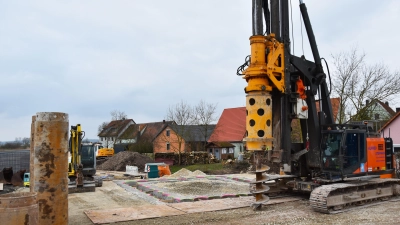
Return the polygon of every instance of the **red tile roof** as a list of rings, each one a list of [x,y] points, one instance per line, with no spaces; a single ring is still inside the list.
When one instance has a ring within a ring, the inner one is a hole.
[[[246,107],[239,107],[237,108],[228,108],[223,111],[214,131],[207,142],[242,142],[246,131]]]
[[[125,139],[133,139],[137,137],[139,133],[140,132],[141,132],[140,136],[150,138],[148,139],[152,140],[157,136],[159,132],[167,126],[176,123],[173,121],[165,121],[165,120],[161,122],[153,122],[147,123],[133,124],[128,127],[121,136]]]
[[[340,98],[333,98],[329,99],[331,100],[332,111],[334,123],[337,119],[338,113],[339,113],[340,103]],[[316,102],[316,108],[318,112],[319,110],[319,105],[317,100]]]
[[[106,126],[103,129],[98,136],[101,137],[117,137],[126,126],[131,122],[136,123],[131,119],[127,119],[123,120],[116,120],[112,121]]]

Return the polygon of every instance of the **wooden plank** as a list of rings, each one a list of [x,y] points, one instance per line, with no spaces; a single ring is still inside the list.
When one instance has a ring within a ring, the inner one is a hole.
[[[107,209],[101,210],[93,210],[85,211],[85,213],[94,224],[99,224],[119,222],[125,221],[138,220],[144,219],[161,217],[168,216],[181,215],[186,213],[181,211],[165,205],[152,205],[148,206],[144,206],[128,208]]]

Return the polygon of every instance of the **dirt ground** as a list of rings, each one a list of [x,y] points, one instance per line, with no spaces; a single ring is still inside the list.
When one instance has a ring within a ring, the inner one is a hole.
[[[400,217],[397,215],[400,210],[400,201],[389,201],[379,205],[370,206],[341,213],[328,215],[315,212],[310,207],[307,199],[303,199],[298,201],[264,206],[261,211],[254,211],[249,207],[230,210],[197,213],[151,219],[112,223],[117,225],[150,224],[400,224]],[[93,224],[83,211],[87,210],[123,208],[141,206],[163,204],[164,203],[152,197],[140,192],[126,190],[115,183],[115,181],[103,181],[103,187],[96,188],[96,192],[69,194],[69,224],[74,225],[80,225]],[[118,174],[114,176],[118,179]]]

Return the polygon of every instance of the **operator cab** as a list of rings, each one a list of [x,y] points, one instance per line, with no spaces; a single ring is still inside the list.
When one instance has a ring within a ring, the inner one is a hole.
[[[83,165],[83,169],[82,172],[84,176],[94,176],[96,173],[96,167],[95,152],[95,148],[93,144],[82,144],[81,149],[81,164]]]
[[[328,179],[333,180],[341,180],[346,177],[355,176],[359,172],[365,172],[365,165],[367,161],[366,143],[367,131],[358,127],[353,127],[338,127],[338,129],[334,130],[329,129],[322,131],[321,152],[321,166],[322,172],[327,174]]]

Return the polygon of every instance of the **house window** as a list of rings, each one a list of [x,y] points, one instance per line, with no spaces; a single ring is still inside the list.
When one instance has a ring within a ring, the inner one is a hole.
[[[226,154],[227,152],[226,148],[223,148],[222,150],[222,154]]]
[[[170,134],[170,130],[166,130],[166,136],[168,136],[169,138]]]
[[[213,152],[211,147],[209,150],[209,153],[212,153]]]
[[[229,148],[229,153],[234,153],[234,149],[233,148]]]
[[[167,150],[170,150],[170,143],[167,143],[167,147],[166,145]]]

